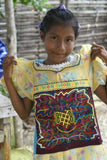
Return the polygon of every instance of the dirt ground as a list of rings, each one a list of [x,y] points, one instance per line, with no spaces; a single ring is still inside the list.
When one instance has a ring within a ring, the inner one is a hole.
[[[32,156],[32,152],[31,152],[26,148],[21,148],[17,149],[12,149],[11,152],[11,160],[32,160],[33,159]]]

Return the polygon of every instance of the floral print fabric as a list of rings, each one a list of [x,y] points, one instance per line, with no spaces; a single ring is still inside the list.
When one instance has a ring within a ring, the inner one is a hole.
[[[36,155],[34,158],[34,160],[57,160],[55,159],[60,160],[107,160],[107,149],[105,149],[103,145],[97,145],[95,146],[90,146],[74,149],[72,149],[64,152],[60,152],[52,154]]]

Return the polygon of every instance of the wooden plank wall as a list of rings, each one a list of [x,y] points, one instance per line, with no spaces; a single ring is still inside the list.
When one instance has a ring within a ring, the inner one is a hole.
[[[107,1],[101,0],[81,0],[69,0],[69,8],[77,17],[81,26],[81,31],[76,43],[75,48],[75,53],[80,48],[82,44],[88,43],[92,44],[94,42],[103,45],[107,48]],[[18,57],[23,57],[31,59],[38,58],[43,59],[47,55],[43,54],[45,53],[44,46],[40,39],[39,34],[38,24],[39,24],[41,17],[45,14],[42,14],[36,11],[34,11],[32,6],[25,6],[19,3],[15,8],[15,14],[17,31],[18,49]],[[0,18],[0,38],[5,41],[6,39],[6,25],[5,20],[4,20]],[[59,0],[48,0],[48,2],[52,4],[54,6],[58,6],[59,4]],[[4,11],[4,0],[1,0],[3,4],[2,3],[2,7],[0,10]]]

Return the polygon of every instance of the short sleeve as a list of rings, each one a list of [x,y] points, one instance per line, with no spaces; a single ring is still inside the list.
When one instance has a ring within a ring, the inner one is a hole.
[[[17,58],[17,65],[14,65],[13,70],[12,80],[15,87],[15,88],[20,96],[22,98],[26,97],[32,100],[33,100],[33,88],[34,90],[33,75],[34,75],[33,72],[34,72],[33,67],[33,61],[24,59],[23,58],[19,58],[18,60]]]
[[[91,45],[89,44],[84,45],[82,46],[80,51],[81,61],[82,64],[84,69],[84,73],[86,73],[88,75],[89,83],[93,91],[95,91],[98,86],[100,85],[104,85],[106,84],[107,68],[107,67],[100,58],[97,57],[93,62],[91,59]]]
[[[105,85],[106,84],[107,72],[107,67],[102,61],[102,60],[97,57],[96,60],[93,61],[93,90],[95,91],[96,88],[100,85]]]

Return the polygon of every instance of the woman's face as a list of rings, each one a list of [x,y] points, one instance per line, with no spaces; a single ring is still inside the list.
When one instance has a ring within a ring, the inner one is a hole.
[[[44,37],[44,34],[41,32],[40,31],[41,38],[44,43],[45,47],[45,49],[48,55],[46,60],[45,61],[46,64],[59,64],[67,61],[68,56],[69,56],[73,49],[75,41],[75,35],[74,31],[72,27],[68,25],[69,26],[62,24],[63,25],[59,24],[55,24],[57,25],[53,25],[50,29],[46,34]]]

